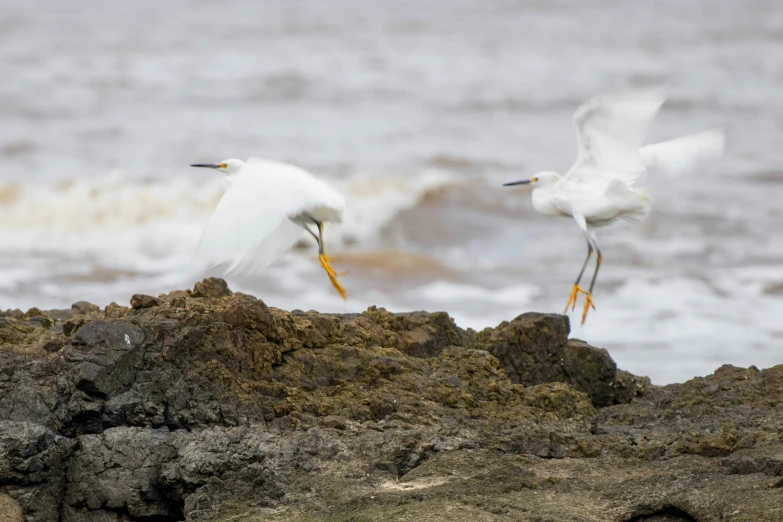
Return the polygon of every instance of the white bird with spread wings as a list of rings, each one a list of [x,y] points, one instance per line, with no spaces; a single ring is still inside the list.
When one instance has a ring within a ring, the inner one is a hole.
[[[723,130],[715,129],[654,144],[641,146],[646,130],[664,103],[666,97],[663,87],[595,97],[579,107],[574,114],[573,121],[577,131],[578,151],[577,160],[564,176],[548,171],[537,173],[529,179],[503,184],[507,186],[529,184],[533,187],[532,196],[533,207],[542,214],[572,217],[584,234],[588,248],[588,253],[567,301],[566,308],[575,309],[579,292],[586,295],[581,321],[584,325],[589,308],[595,309],[592,297],[594,285],[603,257],[596,240],[595,228],[606,226],[619,219],[641,222],[649,215],[651,208],[650,196],[641,184],[648,173],[674,176],[694,170],[705,160],[722,157],[725,140]],[[597,255],[596,267],[587,292],[579,286],[581,279],[594,251]]]
[[[320,262],[335,289],[345,300],[346,292],[336,279],[338,275],[328,263],[336,259],[326,256],[323,233],[325,222],[340,223],[345,204],[343,196],[333,188],[303,169],[292,164],[259,158],[249,158],[247,162],[236,159],[228,159],[218,163],[195,164],[190,166],[210,168],[228,175],[222,185],[224,193],[202,236],[196,252],[196,260],[211,267],[228,263],[227,273],[243,273],[264,268],[294,245],[305,229],[318,243]]]

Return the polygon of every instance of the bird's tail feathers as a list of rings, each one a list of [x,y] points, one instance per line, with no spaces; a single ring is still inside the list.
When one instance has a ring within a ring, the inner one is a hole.
[[[645,187],[634,185],[629,185],[618,179],[614,179],[608,184],[605,195],[615,200],[618,205],[624,210],[619,217],[627,221],[639,223],[643,222],[649,215],[652,207],[651,194]]]
[[[651,205],[644,205],[635,211],[622,214],[620,218],[626,221],[636,223],[642,223],[646,220],[650,213],[651,209]]]

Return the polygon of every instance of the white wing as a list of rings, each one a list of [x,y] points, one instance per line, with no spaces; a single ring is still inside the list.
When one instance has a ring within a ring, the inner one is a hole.
[[[677,176],[693,171],[707,161],[720,158],[723,154],[725,146],[725,135],[722,129],[712,129],[699,133],[689,135],[658,143],[644,146],[640,150],[641,157],[648,170],[670,176]]]
[[[264,268],[292,246],[303,233],[302,227],[290,221],[305,213],[323,221],[339,221],[344,207],[344,198],[331,187],[299,167],[281,162],[253,158],[230,182],[202,236],[196,252],[196,260],[209,266],[230,263],[227,273]]]
[[[645,168],[639,152],[647,128],[665,100],[664,88],[656,88],[596,97],[579,107],[574,114],[573,121],[577,131],[578,149],[577,161],[566,176],[572,172],[593,170],[630,183],[644,173]]]
[[[300,203],[299,207],[289,212],[288,217],[293,219],[304,212],[322,222],[341,222],[345,202],[343,196],[331,186],[300,167],[287,163],[256,157],[250,157],[247,162],[247,168],[260,173],[269,184],[270,190],[272,185],[283,194],[288,194],[291,199]]]

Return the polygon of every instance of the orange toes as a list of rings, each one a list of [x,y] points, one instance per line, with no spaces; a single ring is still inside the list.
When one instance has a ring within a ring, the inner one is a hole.
[[[591,308],[595,311],[595,306],[590,293],[586,293],[586,297],[581,320],[581,325],[584,325],[589,309]]]
[[[575,308],[577,303],[578,293],[588,294],[576,283],[573,287],[564,310],[564,313],[567,313],[570,305],[572,312]]]
[[[345,272],[337,273],[333,270],[329,263],[330,260],[336,260],[336,257],[328,257],[323,254],[319,255],[319,259],[321,266],[327,274],[331,283],[344,300],[348,298],[345,290],[336,279],[338,276],[346,274]]]

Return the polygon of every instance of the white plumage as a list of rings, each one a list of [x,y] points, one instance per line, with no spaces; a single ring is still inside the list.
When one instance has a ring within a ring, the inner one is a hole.
[[[203,233],[195,254],[196,261],[210,267],[228,265],[225,273],[244,273],[265,268],[295,244],[305,228],[319,244],[319,257],[333,284],[344,297],[344,292],[335,279],[336,275],[329,265],[324,250],[322,229],[325,222],[340,223],[345,203],[343,196],[333,188],[301,168],[291,164],[259,158],[249,158],[247,162],[227,160],[217,164],[199,164],[194,166],[209,167],[229,174],[223,184],[224,193]]]
[[[596,97],[579,107],[574,114],[573,121],[577,131],[578,158],[566,176],[574,176],[581,172],[602,172],[631,183],[644,172],[644,165],[639,152],[647,128],[665,100],[665,94],[662,88],[645,90]]]
[[[685,136],[654,144],[643,146],[639,151],[647,171],[656,174],[662,174],[669,177],[678,176],[696,170],[707,160],[717,158],[722,155],[725,145],[725,136],[722,129],[711,129],[700,133]]]
[[[722,130],[714,129],[651,145],[641,146],[648,127],[666,100],[663,87],[601,96],[591,99],[576,110],[573,119],[577,134],[577,160],[564,176],[548,171],[538,173],[529,179],[505,184],[507,186],[525,184],[533,184],[532,201],[535,210],[545,214],[572,217],[584,234],[588,247],[588,254],[567,302],[566,309],[575,307],[578,294],[583,292],[586,296],[582,317],[584,323],[589,308],[593,306],[592,291],[603,257],[596,241],[595,228],[609,225],[618,219],[641,222],[648,216],[651,208],[650,196],[642,185],[648,174],[679,175],[698,169],[706,160],[719,158],[723,153],[725,138]],[[587,292],[578,285],[594,250],[598,253],[596,268]]]

